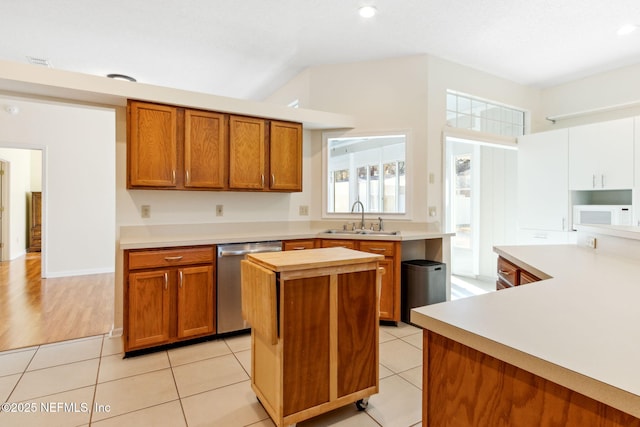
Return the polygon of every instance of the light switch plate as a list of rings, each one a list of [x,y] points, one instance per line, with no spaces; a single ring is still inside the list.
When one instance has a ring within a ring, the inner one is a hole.
[[[141,205],[141,217],[144,218],[150,218],[150,205]]]
[[[223,216],[223,206],[222,204],[218,204],[217,206],[216,204],[216,216]]]
[[[299,215],[302,216],[308,216],[309,214],[308,205],[300,205],[299,208]]]

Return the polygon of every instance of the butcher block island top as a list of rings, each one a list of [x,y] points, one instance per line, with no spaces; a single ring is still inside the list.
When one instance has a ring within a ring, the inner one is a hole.
[[[385,256],[341,248],[322,248],[299,251],[291,251],[250,254],[242,262],[242,304],[243,316],[251,325],[251,384],[253,390],[267,412],[278,427],[291,425],[351,403],[356,403],[359,409],[365,409],[369,396],[379,392],[379,298],[382,269],[377,265]]]
[[[315,268],[336,267],[355,264],[380,261],[384,259],[383,255],[374,254],[338,247],[336,248],[322,248],[300,251],[271,252],[247,255],[247,259],[261,266],[276,272],[297,271]]]

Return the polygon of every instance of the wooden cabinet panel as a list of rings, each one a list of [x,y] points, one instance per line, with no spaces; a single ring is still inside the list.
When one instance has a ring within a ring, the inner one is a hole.
[[[133,102],[129,104],[128,151],[127,155],[128,169],[128,188],[139,186],[144,187],[175,187],[178,159],[177,120],[177,111],[175,107],[137,102]]]
[[[338,275],[338,355],[337,390],[338,398],[377,385],[377,362],[375,357],[378,341],[376,323],[376,293],[371,284],[376,282],[376,271],[371,270],[362,272]],[[362,308],[358,310],[351,309],[358,306]]]
[[[199,266],[182,268],[178,270],[178,309],[177,318],[178,324],[177,333],[179,338],[184,338],[212,333],[215,331],[214,317],[215,307],[215,300],[213,280],[213,266]]]
[[[226,185],[226,122],[223,114],[192,110],[185,110],[184,169],[184,187],[223,189]]]
[[[169,340],[170,314],[169,270],[164,269],[155,271],[130,273],[129,277],[128,292],[129,303],[127,340],[128,346],[133,348],[150,346],[164,343]]]
[[[229,120],[229,188],[236,189],[251,189],[260,190],[264,188],[265,184],[265,157],[266,153],[265,130],[265,124],[264,120],[238,116],[231,116]]]
[[[542,280],[540,279],[534,275],[524,270],[520,270],[519,284],[521,285],[536,282]]]
[[[297,123],[291,123],[285,122],[273,121],[270,123],[269,166],[271,178],[270,189],[274,190],[293,191],[302,191],[302,126]]]
[[[42,228],[41,203],[41,192],[31,192],[30,217],[29,240],[29,252],[37,252],[41,251],[41,232]]]
[[[358,243],[358,249],[365,252],[380,254],[385,256],[385,260],[379,263],[381,267],[384,267],[385,272],[382,276],[382,283],[380,295],[380,319],[395,322],[400,321],[400,310],[401,286],[400,279],[401,247],[399,242],[389,241],[378,241],[360,240]]]
[[[518,267],[513,264],[505,259],[499,256],[498,261],[498,278],[505,283],[506,287],[511,287],[519,285],[518,276]]]
[[[357,241],[353,240],[328,239],[322,239],[320,245],[322,248],[337,247],[342,247],[350,249],[356,249]]]
[[[210,335],[215,333],[215,269],[214,246],[203,247],[133,250],[124,251],[124,273],[127,280],[124,291],[124,322],[125,352],[166,344],[195,337]]]
[[[307,239],[303,240],[292,240],[283,242],[283,251],[294,250],[298,250],[311,249],[315,248],[316,244],[315,243],[315,239]]]
[[[283,351],[283,364],[286,368],[283,373],[283,412],[285,416],[328,402],[330,398],[330,333],[330,283],[329,276],[321,276],[287,281],[281,298],[282,316],[280,320],[280,327],[282,331]],[[314,292],[308,292],[311,287]]]
[[[129,270],[139,269],[176,266],[203,263],[210,263],[214,261],[214,251],[213,247],[205,247],[201,248],[184,248],[164,249],[137,251],[130,251],[128,254]]]

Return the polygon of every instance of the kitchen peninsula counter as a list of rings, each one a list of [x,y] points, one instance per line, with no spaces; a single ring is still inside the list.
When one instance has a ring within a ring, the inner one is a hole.
[[[499,255],[546,280],[522,286],[449,302],[417,308],[412,311],[412,322],[425,329],[425,348],[425,371],[427,366],[429,348],[435,352],[438,340],[461,346],[465,354],[477,353],[481,358],[487,355],[502,363],[516,367],[519,373],[532,374],[535,391],[548,386],[547,380],[635,417],[630,425],[640,425],[640,379],[637,366],[640,359],[640,281],[640,266],[637,259],[602,252],[578,245],[546,245],[542,246],[504,246],[494,248]],[[425,417],[428,412],[428,373],[424,373]],[[500,395],[500,399],[509,399],[513,396]]]

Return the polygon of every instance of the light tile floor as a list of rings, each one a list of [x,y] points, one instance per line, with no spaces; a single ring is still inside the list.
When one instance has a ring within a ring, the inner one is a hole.
[[[250,387],[250,336],[242,335],[123,359],[121,339],[98,336],[0,353],[0,403],[7,402],[0,413],[0,427],[48,426],[115,426],[119,427],[136,426],[172,427],[218,426],[227,427],[242,426],[265,427],[274,425],[256,398]],[[422,334],[420,329],[401,323],[397,326],[380,326],[380,393],[370,397],[367,411],[359,412],[353,404],[298,424],[303,427],[336,426],[371,426],[410,427],[420,425],[421,417]]]

